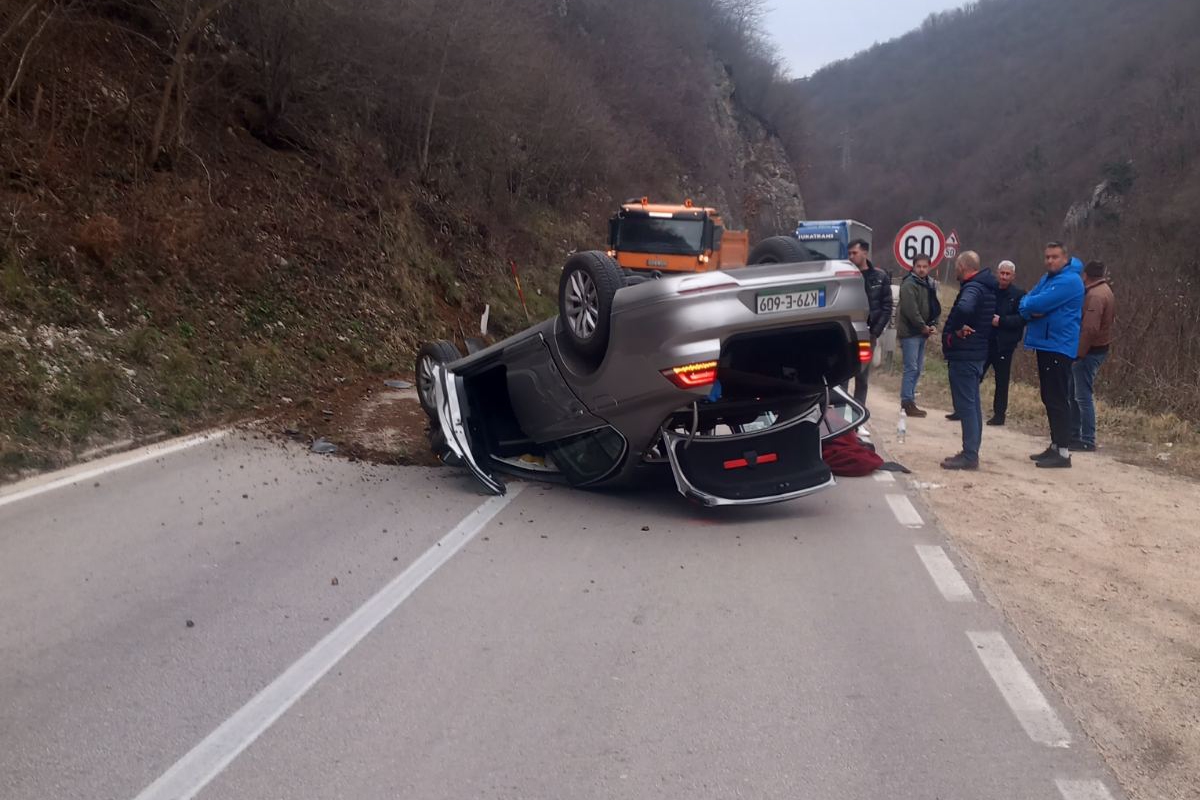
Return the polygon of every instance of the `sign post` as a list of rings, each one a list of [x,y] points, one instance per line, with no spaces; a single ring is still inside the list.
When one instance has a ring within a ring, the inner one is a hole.
[[[946,239],[945,256],[948,265],[952,265],[954,261],[961,249],[961,244],[956,230],[952,230],[950,234]],[[947,270],[946,282],[949,280],[949,267]]]
[[[907,271],[911,271],[916,257],[922,255],[929,257],[932,269],[936,269],[947,256],[947,240],[941,229],[934,223],[923,220],[908,223],[902,228],[895,238],[893,251],[896,261]]]

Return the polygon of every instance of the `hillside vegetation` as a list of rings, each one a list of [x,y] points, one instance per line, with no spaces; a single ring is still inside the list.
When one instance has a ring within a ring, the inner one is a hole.
[[[1041,244],[1063,237],[1082,258],[1105,260],[1113,274],[1119,305],[1118,342],[1097,390],[1108,399],[1200,419],[1200,332],[1194,320],[1200,297],[1200,228],[1195,223],[1200,187],[1200,3],[1175,0],[987,0],[929,18],[919,30],[819,72],[796,87],[806,100],[807,151],[802,180],[810,208],[817,216],[853,216],[873,223],[879,240],[889,244],[900,224],[921,216],[958,230],[965,246],[979,249],[988,265],[1009,257],[1019,264],[1018,281],[1028,288],[1041,273]],[[890,248],[878,257],[891,263]]]
[[[735,221],[771,232],[802,209],[790,161],[798,152],[798,131],[796,97],[783,91],[776,62],[759,29],[762,3],[755,0],[170,0],[0,0],[0,472],[53,464],[94,442],[128,433],[186,428],[286,398],[312,405],[323,388],[361,373],[402,371],[421,338],[469,334],[485,305],[492,305],[492,329],[502,333],[526,324],[509,271],[519,265],[534,319],[551,314],[559,268],[568,250],[598,246],[615,201],[629,196],[692,197],[721,204]]]

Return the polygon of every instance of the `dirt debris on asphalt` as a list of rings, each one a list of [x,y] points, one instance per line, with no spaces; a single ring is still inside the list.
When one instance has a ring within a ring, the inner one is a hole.
[[[989,599],[1003,610],[1134,799],[1200,798],[1200,561],[1200,484],[1122,462],[1104,452],[1074,454],[1070,470],[1038,470],[1028,456],[1045,448],[1047,440],[1004,427],[985,427],[979,472],[949,472],[940,468],[940,460],[961,450],[961,426],[944,419],[945,410],[930,408],[927,419],[908,418],[904,443],[896,435],[899,402],[888,395],[872,402],[875,437],[892,457],[914,470],[909,478],[977,574]]]
[[[378,380],[341,385],[307,409],[287,406],[278,409],[266,424],[269,430],[280,431],[288,438],[307,443],[314,452],[391,465],[437,466],[440,462],[431,454],[427,436],[428,420],[417,399],[416,390],[411,388],[395,389]]]

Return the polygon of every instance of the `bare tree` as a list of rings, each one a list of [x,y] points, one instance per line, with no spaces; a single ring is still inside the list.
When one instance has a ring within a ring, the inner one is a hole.
[[[30,0],[22,11],[0,35],[0,46],[4,45],[9,39],[14,37],[27,22],[41,14],[40,22],[21,48],[11,78],[6,82],[4,92],[0,100],[0,109],[7,113],[8,103],[19,86],[23,78],[32,54],[47,27],[59,10],[57,3],[51,2],[49,10],[43,10],[48,0]]]
[[[151,165],[158,160],[163,150],[165,133],[173,96],[176,102],[178,118],[181,124],[186,105],[186,76],[190,52],[197,38],[214,16],[235,0],[207,0],[201,3],[196,0],[182,0],[179,7],[180,17],[175,27],[176,39],[168,75],[160,99],[157,113],[146,152],[146,159]],[[174,135],[179,135],[179,122]]]

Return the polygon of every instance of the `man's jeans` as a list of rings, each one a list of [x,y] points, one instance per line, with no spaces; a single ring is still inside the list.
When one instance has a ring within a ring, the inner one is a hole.
[[[915,393],[918,382],[923,372],[927,337],[921,336],[906,337],[899,339],[903,358],[903,374],[901,392],[901,403],[908,403],[915,402]]]
[[[1074,391],[1071,400],[1071,423],[1074,440],[1093,446],[1096,444],[1096,417],[1093,395],[1094,383],[1097,372],[1108,356],[1106,351],[1101,353],[1090,353],[1072,363],[1072,372]]]
[[[978,462],[983,428],[983,424],[980,394],[980,382],[983,372],[985,360],[977,361],[949,361],[947,364],[954,411],[961,419],[964,457],[971,461]]]

